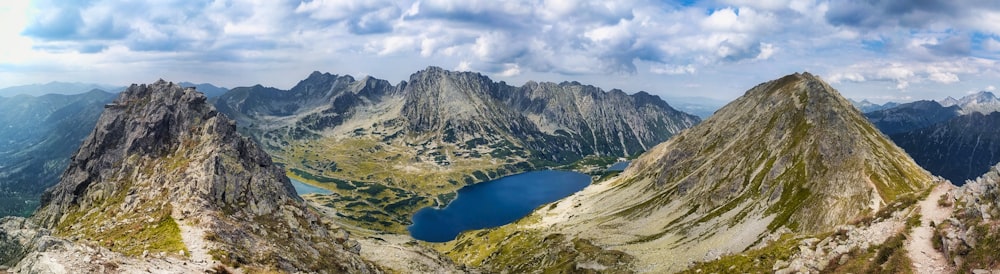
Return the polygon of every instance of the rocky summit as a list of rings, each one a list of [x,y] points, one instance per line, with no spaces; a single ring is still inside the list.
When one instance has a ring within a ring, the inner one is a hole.
[[[284,173],[254,142],[239,135],[235,123],[215,110],[202,93],[160,80],[150,85],[133,85],[106,107],[93,131],[73,157],[60,182],[45,192],[40,209],[27,221],[9,218],[4,221],[3,244],[19,247],[0,262],[24,272],[49,272],[64,268],[82,272],[138,267],[142,264],[124,267],[139,258],[150,267],[186,272],[238,267],[245,271],[276,270],[293,272],[360,273],[380,272],[379,268],[359,257],[356,243],[342,231],[324,222],[298,197]],[[36,233],[24,232],[37,225],[40,230]]]
[[[531,269],[672,272],[688,268],[691,262],[710,260],[768,244],[789,235],[806,235],[822,233],[895,205],[900,198],[928,189],[934,179],[899,148],[887,139],[835,90],[819,78],[808,73],[797,73],[756,86],[706,120],[648,151],[637,159],[619,176],[597,183],[565,199],[545,206],[514,224],[488,230],[467,232],[442,249],[456,261],[497,271],[518,271]]]
[[[259,86],[235,88],[214,102],[220,111],[232,117],[285,167],[294,178],[333,190],[338,195],[318,202],[336,207],[340,216],[356,225],[381,231],[404,232],[411,214],[421,207],[447,204],[463,186],[533,169],[567,165],[584,159],[611,163],[617,158],[637,155],[700,121],[697,117],[675,110],[660,98],[644,92],[629,95],[619,90],[608,91],[574,82],[554,83],[529,82],[518,88],[477,73],[448,71],[434,66],[410,75],[409,80],[394,85],[384,80],[315,72],[288,91]]]

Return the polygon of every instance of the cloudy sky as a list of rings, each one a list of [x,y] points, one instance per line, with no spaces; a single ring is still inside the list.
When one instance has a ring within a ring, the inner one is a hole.
[[[315,70],[337,74],[369,75],[395,82],[407,79],[411,73],[431,65],[448,69],[476,71],[517,86],[528,80],[561,82],[567,79],[632,93],[641,90],[668,96],[696,96],[730,100],[759,83],[798,71],[808,71],[821,76],[848,97],[876,101],[955,97],[979,90],[993,90],[1000,85],[1000,0],[719,0],[709,1],[469,0],[175,0],[153,1],[104,0],[4,0],[0,6],[0,87],[54,81],[92,82],[121,85],[164,79],[174,81],[208,82],[229,87],[259,84],[287,89]]]

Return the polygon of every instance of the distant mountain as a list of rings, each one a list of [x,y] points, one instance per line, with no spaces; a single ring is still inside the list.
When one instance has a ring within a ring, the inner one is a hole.
[[[105,104],[114,98],[113,94],[98,90],[93,90],[84,94],[66,95],[50,94],[36,97],[23,95],[8,98],[0,97],[0,157],[0,216],[15,215],[25,216],[34,211],[42,191],[58,182],[60,173],[65,169],[73,152],[78,148],[81,142],[92,130]]]
[[[961,110],[961,114],[967,114],[975,112],[983,114],[988,114],[992,112],[1000,111],[1000,98],[998,98],[991,92],[985,91],[981,91],[977,93],[968,95],[956,100],[952,97],[948,97],[940,101],[942,106],[958,106]]]
[[[606,91],[576,82],[550,83],[529,82],[518,88],[476,73],[450,71],[431,67],[415,73],[406,81],[393,85],[387,81],[368,77],[361,79],[315,72],[288,91],[260,86],[234,88],[214,101],[220,111],[235,119],[245,132],[260,142],[295,178],[325,186],[342,194],[343,198],[328,202],[341,208],[337,213],[362,225],[390,231],[404,232],[412,213],[423,206],[448,203],[462,186],[497,178],[507,174],[551,166],[569,164],[587,157],[615,158],[638,154],[699,122],[697,117],[676,110],[658,97],[642,92],[630,95],[618,90]]]
[[[85,93],[95,89],[118,93],[123,87],[86,83],[51,82],[44,84],[35,84],[9,87],[0,89],[0,97],[10,97],[18,95],[22,95],[39,96],[49,94],[58,94],[69,95]]]
[[[15,263],[14,271],[21,273],[46,273],[59,268],[84,273],[113,271],[119,267],[129,271],[148,269],[170,273],[231,272],[234,267],[248,272],[263,271],[330,273],[382,273],[380,268],[360,257],[357,242],[347,238],[345,232],[324,221],[298,197],[283,170],[251,140],[240,136],[234,122],[217,112],[203,94],[161,80],[150,85],[132,85],[105,108],[92,132],[73,156],[60,181],[43,195],[41,209],[27,222],[14,218],[4,218],[0,224],[0,245],[6,248],[0,255],[9,255],[8,250],[21,250],[26,256],[0,257],[1,264]]]
[[[892,108],[900,105],[899,103],[893,102],[888,102],[884,104],[879,104],[873,103],[865,99],[859,102],[852,99],[849,99],[850,102],[863,113],[867,113],[887,109]]]
[[[222,95],[226,93],[229,89],[222,87],[218,87],[214,85],[208,83],[196,84],[188,82],[181,82],[177,84],[185,88],[192,87],[198,91],[203,93],[208,98],[214,98]]]
[[[923,128],[946,121],[959,115],[961,109],[957,106],[944,106],[934,101],[923,100],[904,104],[891,108],[872,112],[864,114],[872,124],[873,124],[886,135],[891,135]]]
[[[972,113],[955,117],[947,121],[935,124],[928,127],[890,135],[894,142],[908,152],[918,164],[934,174],[945,178],[957,185],[962,185],[967,180],[972,180],[988,171],[990,167],[1000,162],[1000,112],[993,112],[988,115],[984,115],[978,112]]]
[[[669,96],[665,96],[665,100],[669,101],[673,107],[684,112],[696,115],[703,119],[707,119],[709,117],[716,111],[728,102],[721,100],[702,97]]]
[[[835,227],[871,217],[881,210],[891,213],[904,197],[911,197],[927,189],[933,182],[932,176],[920,167],[903,151],[886,138],[834,89],[817,77],[806,73],[789,75],[754,87],[704,121],[644,153],[616,178],[594,184],[563,200],[543,206],[517,223],[487,230],[465,232],[449,245],[448,255],[458,263],[484,267],[487,272],[575,272],[579,271],[672,273],[690,267],[692,262],[715,259],[727,253],[745,259],[745,265],[727,264],[721,272],[743,272],[735,267],[755,267],[768,271],[793,272],[798,269],[779,264],[777,252],[741,256],[737,254],[791,237],[793,244],[788,247],[772,247],[783,253],[797,252],[799,239],[834,231]],[[858,247],[844,246],[842,252]]]

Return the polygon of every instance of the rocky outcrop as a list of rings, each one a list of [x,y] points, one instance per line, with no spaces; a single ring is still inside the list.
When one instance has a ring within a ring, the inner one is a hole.
[[[593,185],[567,198],[538,210],[517,224],[490,230],[489,239],[475,239],[486,232],[466,232],[459,237],[450,256],[461,262],[502,269],[544,250],[511,254],[502,251],[544,245],[536,241],[557,234],[573,235],[577,239],[591,240],[597,246],[620,250],[636,258],[635,269],[654,272],[669,272],[686,268],[689,262],[715,259],[721,255],[741,252],[754,245],[786,232],[802,235],[825,232],[895,204],[898,199],[927,189],[935,179],[880,133],[839,93],[816,76],[796,73],[756,86],[706,120],[648,151],[637,159],[618,177]],[[531,261],[538,268],[550,267],[546,262]],[[509,235],[492,235],[497,231],[519,231]]]
[[[936,225],[935,247],[946,254],[949,261],[961,271],[968,273],[987,273],[1000,271],[1000,244],[1000,165],[996,165],[976,180],[971,180],[948,195],[940,197],[941,206],[954,206],[952,217],[946,221]]]
[[[59,183],[46,191],[42,199],[42,206],[31,219],[58,237],[81,245],[101,247],[128,256],[159,254],[200,262],[215,260],[232,267],[330,273],[353,272],[367,273],[380,271],[377,267],[363,260],[348,248],[352,240],[340,235],[339,230],[324,222],[298,197],[281,168],[273,164],[270,157],[251,140],[239,136],[234,122],[217,112],[201,93],[162,80],[150,85],[132,85],[111,103],[106,105],[96,127],[71,160]]]

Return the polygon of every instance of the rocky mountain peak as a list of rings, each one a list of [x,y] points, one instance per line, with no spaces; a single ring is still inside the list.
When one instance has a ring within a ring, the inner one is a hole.
[[[296,194],[283,170],[272,163],[271,157],[250,140],[240,136],[233,121],[218,113],[202,94],[190,88],[185,89],[176,84],[161,80],[152,84],[132,85],[105,108],[94,130],[73,157],[60,182],[45,192],[41,207],[32,219],[65,238],[92,241],[118,252],[134,256],[151,252],[163,252],[185,256],[210,256],[225,263],[295,271],[367,271],[375,268],[333,241],[334,229],[321,223],[317,215],[309,210]]]

